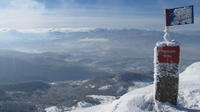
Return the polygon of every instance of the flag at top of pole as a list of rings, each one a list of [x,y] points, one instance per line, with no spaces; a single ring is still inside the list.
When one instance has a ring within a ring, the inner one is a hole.
[[[169,9],[165,9],[166,21],[166,26],[182,25],[187,24],[192,24],[194,23],[194,19],[193,6],[191,5],[189,6],[181,7]]]
[[[163,37],[165,41],[169,42],[169,26],[179,25],[192,24],[194,23],[194,18],[193,5],[191,5],[189,6],[181,7],[169,9],[165,9],[166,23],[165,29],[164,31],[165,33]]]

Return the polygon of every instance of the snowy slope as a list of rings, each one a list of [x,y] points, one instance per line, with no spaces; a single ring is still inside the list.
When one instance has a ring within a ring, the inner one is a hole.
[[[177,106],[173,106],[168,104],[161,104],[159,108],[159,109],[166,112],[200,112],[200,61],[189,66],[184,72],[180,74],[180,80],[179,91],[178,104]],[[121,98],[110,103],[100,105],[87,108],[81,108],[71,111],[72,112],[151,112],[155,111],[154,107],[153,94],[153,89],[154,87],[155,86],[151,85],[146,87],[134,90],[122,96]]]

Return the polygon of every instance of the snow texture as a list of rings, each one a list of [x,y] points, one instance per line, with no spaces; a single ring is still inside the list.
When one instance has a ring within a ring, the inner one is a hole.
[[[160,52],[156,49],[159,47],[172,46],[179,46],[179,43],[175,41],[161,41],[163,42],[158,42],[155,47],[154,50],[154,79],[156,79],[156,76],[160,75],[158,76],[160,77],[167,76],[178,77],[178,71],[177,67],[178,69],[178,64],[174,63],[160,63],[158,60],[158,52]],[[167,74],[162,72],[166,72],[167,69]],[[171,72],[172,71],[174,72]]]
[[[102,86],[97,89],[99,90],[106,90],[111,88],[113,86],[111,85],[104,85],[106,86]]]
[[[175,63],[166,63],[160,62],[158,61],[158,57],[159,51],[160,53],[162,49],[158,49],[158,48],[168,46],[177,46],[178,44],[177,42],[173,41],[162,41],[164,42],[159,42],[157,43],[155,48],[154,49],[154,83],[155,87],[154,89],[155,103],[157,108],[159,108],[159,104],[160,105],[156,100],[164,102],[171,102],[172,104],[176,104],[176,101],[178,93],[178,81],[179,79],[178,72],[179,74],[178,70],[179,64]]]
[[[169,27],[167,26],[165,26],[164,34],[163,39],[164,37],[165,42],[169,42],[168,37],[169,39]]]
[[[101,104],[111,102],[114,100],[116,100],[116,97],[115,96],[111,96],[97,95],[88,95],[86,96],[97,100],[101,103]]]
[[[170,46],[180,46],[180,45],[177,41],[173,40],[171,41],[167,41],[157,42],[155,47],[159,47]]]
[[[45,111],[48,112],[61,112],[61,109],[57,108],[59,107],[53,106],[52,107],[46,108]]]
[[[180,84],[179,89],[178,104],[177,106],[173,106],[169,104],[165,103],[161,103],[159,106],[159,110],[156,111],[172,112],[200,112],[200,66],[200,62],[197,63],[193,64],[187,68],[184,72],[180,74]],[[155,112],[156,110],[155,109],[157,108],[154,108],[155,104],[153,98],[153,91],[154,85],[150,85],[150,86],[145,87],[131,91],[124,95],[120,98],[110,103],[100,105],[87,108],[80,108],[69,112]]]
[[[173,77],[178,78],[178,64],[174,63],[159,63],[155,64],[155,72],[154,76],[156,79],[157,76],[161,78],[162,77]]]
[[[180,8],[174,9],[174,11],[173,12],[175,17],[174,18],[171,24],[174,25],[190,24],[193,22],[192,8],[190,7],[182,7],[184,8]]]
[[[168,71],[170,71],[174,68],[177,68],[178,66],[178,64],[172,63],[159,63],[158,58],[158,52],[160,52],[156,49],[159,47],[172,46],[179,46],[179,43],[175,41],[164,41],[160,42],[157,42],[157,43],[154,49],[154,74],[155,72],[154,76],[161,75],[163,74],[159,73],[163,71],[163,69],[168,69]],[[168,74],[173,76],[175,75],[172,74]],[[167,68],[162,68],[164,67],[169,67]],[[160,74],[157,74],[158,73]]]
[[[97,86],[90,84],[89,85],[84,88],[95,88]]]
[[[81,101],[77,103],[77,107],[75,108],[80,108],[91,107],[93,105],[90,103],[88,103],[84,101]]]

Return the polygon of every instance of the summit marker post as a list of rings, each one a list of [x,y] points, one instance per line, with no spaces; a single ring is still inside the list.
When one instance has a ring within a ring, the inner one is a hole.
[[[184,6],[186,7],[181,7],[169,9],[165,9],[166,23],[165,29],[164,31],[165,33],[163,37],[165,41],[159,42],[157,43],[154,49],[154,72],[155,92],[155,97],[154,95],[155,102],[167,102],[176,105],[177,103],[178,91],[179,75],[179,71],[180,51],[180,46],[178,42],[169,40],[169,27],[172,26],[176,25],[193,24],[194,22],[193,6]]]

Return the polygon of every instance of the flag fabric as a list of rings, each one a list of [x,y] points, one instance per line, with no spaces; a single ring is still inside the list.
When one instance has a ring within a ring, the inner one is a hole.
[[[165,9],[166,17],[166,26],[182,25],[187,24],[193,24],[194,22],[194,18],[193,7],[192,5],[190,6],[181,7],[170,9]]]

